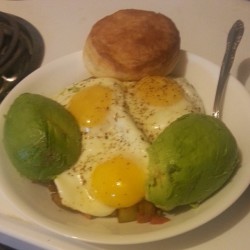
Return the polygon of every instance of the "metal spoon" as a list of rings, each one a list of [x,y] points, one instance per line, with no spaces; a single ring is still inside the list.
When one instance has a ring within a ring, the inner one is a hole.
[[[244,32],[244,25],[242,21],[241,20],[237,20],[230,29],[227,40],[227,45],[224,57],[222,63],[219,78],[215,97],[213,111],[213,116],[220,119],[221,118],[222,106],[224,98],[225,87],[226,87],[229,75],[234,59],[236,50],[240,42]]]

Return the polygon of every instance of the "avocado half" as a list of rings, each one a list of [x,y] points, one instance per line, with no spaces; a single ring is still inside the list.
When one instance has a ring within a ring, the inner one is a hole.
[[[191,113],[183,116],[175,121],[166,128],[152,144],[148,149],[149,157],[149,172],[146,189],[146,199],[152,202],[157,206],[167,211],[171,210],[179,206],[193,204],[199,204],[217,191],[227,182],[234,172],[239,164],[240,157],[236,141],[233,135],[223,122],[211,116]]]
[[[4,145],[8,155],[15,168],[24,176],[32,180],[44,182],[54,179],[59,174],[68,168],[77,161],[81,151],[81,134],[77,123],[72,115],[64,107],[53,100],[37,94],[24,93],[17,98],[11,106],[6,116],[3,139]]]

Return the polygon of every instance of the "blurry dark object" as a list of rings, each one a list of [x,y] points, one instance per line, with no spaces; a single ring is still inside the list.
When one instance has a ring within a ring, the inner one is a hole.
[[[16,250],[12,248],[5,245],[2,245],[0,242],[0,250]]]
[[[26,76],[36,69],[41,65],[44,55],[44,42],[42,37],[38,30],[31,24],[25,20],[21,18],[8,13],[0,12],[0,103],[12,88]]]

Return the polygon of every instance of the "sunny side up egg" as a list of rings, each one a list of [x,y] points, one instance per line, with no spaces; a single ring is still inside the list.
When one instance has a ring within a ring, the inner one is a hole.
[[[77,163],[68,170],[59,175],[54,181],[63,205],[87,214],[100,217],[112,214],[117,208],[128,207],[133,205],[142,200],[145,194],[144,188],[146,179],[148,158],[146,150],[148,146],[143,134],[136,126],[131,118],[126,112],[124,94],[119,81],[111,78],[91,78],[75,84],[62,92],[56,99],[60,103],[66,107],[75,117],[79,124],[82,134],[82,153]]]
[[[175,78],[156,76],[143,77],[139,82],[129,82],[125,83],[126,89],[126,93],[125,98],[127,107],[137,126],[146,136],[149,142],[151,142],[156,139],[159,134],[172,122],[182,115],[193,112],[198,113],[204,113],[203,104],[194,87],[183,78]]]

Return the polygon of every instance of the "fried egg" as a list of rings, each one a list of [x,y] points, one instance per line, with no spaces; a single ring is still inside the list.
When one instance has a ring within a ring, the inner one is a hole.
[[[150,143],[172,122],[182,115],[193,112],[199,113],[204,111],[202,102],[195,90],[193,86],[188,83],[185,79],[181,78],[159,77],[161,76],[148,76],[137,82],[125,82],[126,91],[125,100],[130,114],[135,122],[137,127],[142,130]]]
[[[91,78],[74,85],[64,90],[56,99],[60,103],[66,107],[75,117],[81,129],[82,135],[82,152],[77,163],[68,170],[64,172],[55,178],[54,182],[57,188],[62,204],[75,210],[98,217],[107,216],[113,213],[117,208],[128,207],[134,205],[144,198],[144,189],[147,171],[148,156],[146,150],[148,146],[143,134],[136,126],[128,113],[126,112],[124,94],[121,87],[121,82],[111,78]]]

